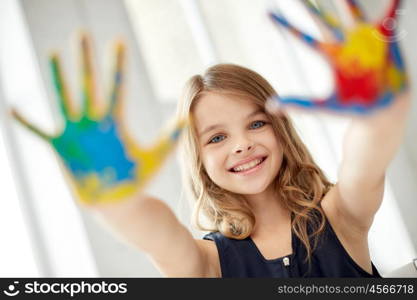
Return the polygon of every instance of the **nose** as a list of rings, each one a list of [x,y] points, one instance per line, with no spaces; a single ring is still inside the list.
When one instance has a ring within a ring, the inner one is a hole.
[[[254,144],[252,141],[248,140],[241,140],[235,147],[233,153],[240,154],[246,152],[247,152],[253,149],[254,145]]]

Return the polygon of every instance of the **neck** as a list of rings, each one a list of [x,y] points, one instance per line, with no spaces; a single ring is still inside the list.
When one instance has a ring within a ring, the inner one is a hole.
[[[245,195],[251,207],[256,219],[256,223],[251,235],[254,236],[266,234],[283,230],[283,228],[287,228],[291,221],[290,215],[290,211],[283,206],[280,200],[275,192],[271,189],[268,189],[263,192],[259,194],[253,195]]]

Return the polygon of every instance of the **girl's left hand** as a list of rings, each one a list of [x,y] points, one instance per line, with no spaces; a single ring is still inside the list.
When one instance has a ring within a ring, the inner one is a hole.
[[[310,12],[321,22],[320,26],[328,29],[330,37],[321,42],[296,28],[281,15],[271,11],[270,16],[274,22],[288,30],[314,49],[318,51],[326,58],[332,69],[334,78],[334,89],[325,99],[317,99],[301,97],[275,97],[273,101],[280,106],[288,106],[309,109],[316,109],[359,114],[367,113],[376,109],[390,105],[407,89],[407,74],[398,43],[395,24],[400,0],[391,0],[390,6],[384,17],[378,22],[374,24],[367,21],[362,10],[354,0],[345,0],[345,4],[349,9],[349,13],[354,22],[353,26],[343,26],[329,14],[308,0],[301,0]]]

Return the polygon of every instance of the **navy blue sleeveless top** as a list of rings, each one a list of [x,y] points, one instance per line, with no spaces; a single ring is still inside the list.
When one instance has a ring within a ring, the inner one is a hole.
[[[308,266],[308,262],[305,262],[306,253],[305,246],[292,230],[291,234],[293,254],[274,259],[265,259],[254,242],[250,237],[241,240],[228,238],[223,235],[219,232],[212,232],[204,236],[203,239],[215,241],[218,251],[222,276],[223,278],[238,277],[242,278],[253,277],[276,278],[299,277],[380,277],[381,276],[371,261],[373,274],[370,274],[359,266],[350,256],[342,245],[329,222],[326,220],[325,230],[321,233],[316,249],[312,252],[310,271]]]

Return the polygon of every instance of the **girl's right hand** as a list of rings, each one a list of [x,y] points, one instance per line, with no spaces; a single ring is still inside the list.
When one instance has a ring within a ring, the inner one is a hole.
[[[189,120],[178,120],[171,129],[161,134],[154,144],[150,147],[146,148],[137,145],[130,136],[123,124],[122,108],[123,64],[124,66],[125,47],[122,42],[117,42],[115,49],[115,65],[113,81],[108,107],[105,113],[100,114],[95,96],[94,83],[94,73],[92,68],[89,38],[84,34],[80,38],[82,65],[82,86],[83,108],[81,112],[74,112],[61,71],[61,65],[58,57],[55,53],[49,58],[53,81],[57,94],[62,115],[65,121],[63,129],[55,135],[48,135],[31,124],[13,108],[12,115],[22,125],[50,144],[63,162],[72,186],[81,202],[90,205],[120,201],[128,198],[141,191],[145,185],[160,168],[170,152],[174,149],[181,131],[186,125]]]

